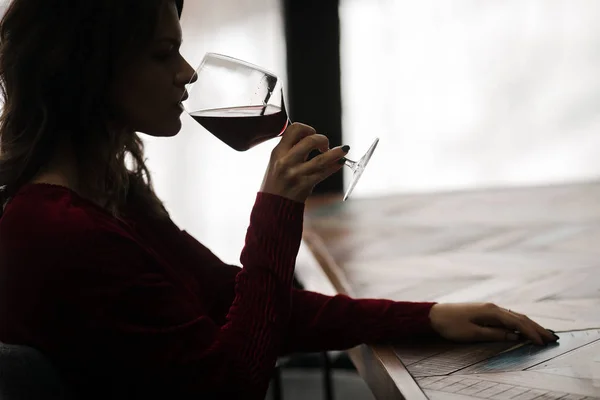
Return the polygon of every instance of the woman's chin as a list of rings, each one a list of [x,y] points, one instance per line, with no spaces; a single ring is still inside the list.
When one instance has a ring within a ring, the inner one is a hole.
[[[182,125],[181,121],[178,119],[167,125],[159,127],[155,126],[151,129],[141,130],[140,132],[153,137],[171,137],[175,136],[180,132]]]

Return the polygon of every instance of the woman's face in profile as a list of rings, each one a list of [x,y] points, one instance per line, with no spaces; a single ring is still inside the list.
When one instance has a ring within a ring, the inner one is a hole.
[[[180,101],[185,92],[185,85],[189,83],[194,75],[194,70],[179,53],[182,37],[181,28],[176,7],[173,1],[165,1],[161,7],[155,36],[146,46],[131,54],[124,67],[118,68],[113,82],[110,89],[110,99],[119,119],[119,123],[136,132],[142,132],[152,136],[173,136],[177,134],[181,127],[180,117],[183,111]]]

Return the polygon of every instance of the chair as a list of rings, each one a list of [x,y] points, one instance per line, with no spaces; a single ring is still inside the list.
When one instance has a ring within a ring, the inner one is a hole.
[[[67,397],[65,388],[61,382],[58,372],[50,362],[37,350],[29,346],[5,344],[0,341],[0,400],[65,400]],[[325,399],[333,399],[333,393],[330,362],[327,353],[321,353],[323,357],[321,366],[323,368]],[[273,394],[275,399],[283,399],[282,392],[280,370],[281,366],[277,366],[274,377],[275,389]],[[291,360],[287,360],[283,361],[292,361],[291,364],[296,364]],[[301,360],[299,364],[303,364]]]
[[[4,344],[0,342],[0,399],[5,400],[66,400],[65,390],[59,378],[58,372],[48,360],[38,350],[25,346]]]

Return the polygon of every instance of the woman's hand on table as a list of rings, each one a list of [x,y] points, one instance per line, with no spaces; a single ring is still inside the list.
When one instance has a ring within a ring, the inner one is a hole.
[[[459,342],[478,341],[515,341],[525,338],[536,344],[541,345],[557,341],[558,336],[533,321],[526,316],[490,303],[440,303],[433,306],[429,315],[432,327],[439,334],[446,339]]]

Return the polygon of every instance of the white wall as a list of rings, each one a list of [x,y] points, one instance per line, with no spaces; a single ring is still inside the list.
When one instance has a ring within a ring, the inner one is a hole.
[[[481,186],[531,184],[600,177],[600,0],[342,0],[340,9],[342,26],[343,120],[345,143],[354,146],[350,156],[358,157],[368,146],[374,136],[382,136],[380,144],[355,191],[355,197],[402,191],[423,191]]]
[[[158,194],[165,202],[175,222],[196,237],[227,262],[238,264],[251,209],[272,149],[277,140],[262,144],[244,153],[234,151],[216,139],[188,116],[183,114],[183,130],[175,138],[159,139],[144,137],[147,144],[147,154]],[[187,0],[182,19],[184,42],[181,53],[196,67],[206,52],[219,52],[249,61],[272,70],[285,81],[285,42],[281,12],[278,0]]]

